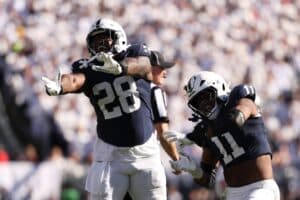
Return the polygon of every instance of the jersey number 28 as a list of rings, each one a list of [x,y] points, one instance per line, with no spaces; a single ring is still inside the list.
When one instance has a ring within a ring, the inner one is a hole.
[[[114,79],[113,83],[106,82],[102,82],[97,84],[93,87],[93,94],[96,96],[105,91],[106,96],[100,98],[97,102],[98,105],[103,114],[105,119],[110,119],[122,116],[122,111],[125,113],[130,113],[135,111],[139,109],[141,105],[141,101],[139,95],[136,84],[133,78],[129,76],[122,76]],[[109,110],[107,109],[107,105],[113,103],[117,97],[118,98],[119,104],[115,106]],[[129,87],[125,89],[121,86],[126,83]],[[132,98],[132,101],[128,102],[128,98]]]

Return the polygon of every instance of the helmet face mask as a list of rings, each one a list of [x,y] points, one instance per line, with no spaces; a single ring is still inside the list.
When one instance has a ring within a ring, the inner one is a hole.
[[[88,39],[88,44],[91,50],[97,53],[100,52],[108,52],[112,50],[113,46],[113,39],[115,35],[112,31],[108,30],[100,30],[99,32],[94,34],[95,35],[90,36],[89,41]]]
[[[104,52],[119,53],[127,48],[127,37],[122,27],[116,22],[112,20],[108,19],[99,19],[93,24],[92,25],[86,39],[88,49],[91,54],[91,55],[95,55],[100,52]]]
[[[217,105],[217,93],[215,89],[211,87],[209,87],[198,93],[189,101],[189,106],[195,111],[202,116],[209,118],[209,117],[214,109]]]
[[[194,112],[198,114],[202,117],[212,120],[216,118],[222,106],[226,104],[230,90],[227,84],[223,78],[217,74],[213,72],[207,71],[201,71],[201,72],[193,76],[189,79],[188,83],[185,87],[186,92],[188,97],[188,105]]]

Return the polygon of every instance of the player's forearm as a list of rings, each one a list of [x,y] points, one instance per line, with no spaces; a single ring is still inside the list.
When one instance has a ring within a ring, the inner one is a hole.
[[[165,131],[169,129],[168,123],[164,122],[159,122],[161,123],[156,123],[155,126],[158,136],[158,138],[165,152],[170,156],[172,160],[179,160],[179,154],[177,150],[176,143],[172,143],[167,141],[167,140],[163,135]]]
[[[127,71],[126,74],[128,75],[137,76],[151,81],[152,79],[152,67],[148,57],[143,56],[136,58],[126,58],[121,64],[127,67]]]
[[[165,152],[170,156],[172,160],[179,160],[179,154],[177,150],[176,145],[175,143],[170,143],[163,138],[160,138],[160,143],[162,146]]]
[[[77,92],[82,86],[85,80],[85,76],[82,74],[63,74],[61,80],[62,94]]]
[[[201,165],[201,170],[203,171],[203,175],[199,178],[194,178],[194,181],[198,184],[205,187],[209,188],[213,187],[213,186],[215,182],[216,170],[216,166],[217,164],[212,165],[210,164],[204,163],[202,160]]]
[[[204,146],[203,151],[202,158],[200,166],[203,171],[203,176],[200,178],[194,178],[194,181],[200,185],[207,187],[212,187],[214,184],[215,180],[216,170],[219,164],[218,158],[216,158],[212,152],[208,149],[205,147]]]

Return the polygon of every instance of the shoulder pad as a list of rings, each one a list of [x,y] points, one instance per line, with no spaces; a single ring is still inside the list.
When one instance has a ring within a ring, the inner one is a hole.
[[[244,98],[248,98],[252,100],[253,101],[255,101],[256,96],[256,92],[254,87],[252,85],[248,85],[244,84],[243,85],[239,85],[233,88],[230,93],[229,98],[229,102],[228,100],[229,107],[231,107],[235,106],[240,99]]]
[[[88,59],[83,58],[78,60],[74,62],[73,61],[71,68],[72,66],[72,72],[74,73],[79,72],[83,72],[88,66],[87,61],[88,63]]]
[[[135,43],[137,44],[132,44],[128,46],[126,50],[121,52],[121,53],[115,55],[114,58],[116,60],[119,62],[123,60],[127,57],[131,57],[135,58],[136,57],[143,56],[150,57],[151,53],[151,52],[147,46],[145,44],[141,43]]]

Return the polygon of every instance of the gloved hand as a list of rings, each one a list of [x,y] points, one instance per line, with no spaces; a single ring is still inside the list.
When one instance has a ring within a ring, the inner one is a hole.
[[[97,65],[93,63],[90,64],[93,70],[98,71],[99,71],[112,74],[117,75],[121,74],[123,70],[122,69],[121,65],[115,60],[113,58],[113,54],[109,53],[100,52],[92,58],[90,59],[91,61],[89,62],[91,62],[95,59],[100,62],[102,62],[105,64],[101,65]]]
[[[170,164],[173,170],[174,169],[176,171],[184,171],[189,173],[195,178],[201,178],[203,174],[203,170],[202,169],[197,167],[196,163],[188,156],[186,155],[180,154],[180,159],[176,161],[170,161]]]
[[[194,144],[194,142],[188,139],[185,134],[180,133],[176,131],[170,130],[166,131],[163,134],[167,141],[171,143],[174,142],[176,142],[176,146],[177,146],[179,152],[183,152],[183,148],[186,146]]]
[[[42,80],[44,84],[47,94],[51,96],[56,96],[62,94],[61,77],[61,73],[59,69],[55,80],[51,80],[48,78],[44,76],[43,75]]]

